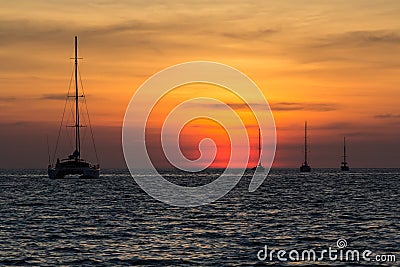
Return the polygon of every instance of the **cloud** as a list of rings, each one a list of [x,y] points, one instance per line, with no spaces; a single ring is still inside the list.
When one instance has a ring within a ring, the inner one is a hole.
[[[331,131],[338,130],[345,131],[347,132],[353,128],[354,128],[354,123],[343,121],[332,122],[323,124],[318,124],[320,123],[315,124],[311,121],[308,121],[308,128],[311,130],[326,130],[330,132]],[[303,121],[299,121],[299,122],[295,124],[285,125],[277,125],[277,128],[278,132],[285,131],[289,132],[294,131],[298,132],[303,133],[304,127],[304,123]],[[364,126],[360,125],[358,129],[362,128],[362,129],[366,128]],[[366,126],[367,129],[370,126]]]
[[[65,101],[67,97],[67,94],[65,93],[60,93],[58,94],[44,94],[37,98],[39,100],[60,100]],[[90,99],[97,98],[95,99],[100,99],[102,98],[95,95],[87,94],[85,94],[85,98],[89,97]],[[70,91],[69,98],[73,98],[74,97],[74,93],[73,92],[71,93]]]
[[[265,106],[265,105],[257,103],[252,103],[248,104],[244,103],[227,103],[228,106],[235,110],[241,110],[248,109],[250,108],[250,104],[255,110],[263,110]],[[218,106],[220,105],[215,105]]]
[[[387,29],[382,30],[360,31],[349,31],[333,34],[316,33],[310,37],[301,36],[302,42],[294,44],[289,44],[285,45],[286,50],[290,51],[289,55],[301,63],[318,63],[331,64],[340,63],[340,68],[345,69],[350,66],[361,68],[369,67],[376,68],[399,68],[398,57],[394,56],[399,54],[400,31]]]
[[[332,103],[311,103],[289,102],[270,102],[269,104],[272,111],[284,112],[285,111],[297,111],[301,110],[306,111],[314,111],[325,112],[334,111],[339,109],[339,105]],[[260,110],[265,110],[265,105],[260,103],[251,103],[247,104],[245,103],[229,102],[225,104],[235,110],[242,110],[249,109],[250,104],[254,109],[255,111]],[[203,104],[197,104],[192,106],[192,108],[202,108],[223,109],[223,104],[205,103]]]
[[[385,119],[400,118],[400,114],[384,113],[386,114],[378,114],[374,116],[374,118],[381,119]]]
[[[311,126],[311,128],[315,129],[324,130],[341,130],[352,129],[350,128],[354,127],[354,123],[346,122],[331,122],[333,123],[329,123],[315,126]]]
[[[328,103],[310,103],[290,102],[277,102],[275,103],[271,103],[271,107],[272,111],[295,111],[299,110],[312,111],[317,111],[324,112],[333,111],[338,109],[338,107],[336,104]]]
[[[0,97],[0,103],[5,103],[14,102],[18,99],[15,97]]]
[[[209,103],[199,103],[191,106],[191,108],[202,108],[221,109],[225,109],[224,106],[224,104],[228,106],[234,110],[243,110],[248,109],[250,108],[250,104],[255,110],[263,110],[265,109],[265,105],[260,103],[253,103],[249,104],[236,102],[228,102],[223,104]]]
[[[43,100],[65,100],[67,96],[66,94],[45,94],[43,95],[38,99]]]
[[[71,25],[66,26],[66,25],[59,22],[53,21],[41,21],[26,19],[0,19],[0,45],[16,45],[14,44],[29,42],[27,43],[43,42],[44,39],[46,42],[51,43],[57,42],[57,38],[59,38],[67,33],[71,35],[72,31],[66,29],[71,29]]]
[[[1,128],[13,126],[25,126],[34,124],[32,122],[24,121],[16,121],[14,122],[1,122],[0,124]]]
[[[28,126],[35,130],[40,129],[44,129],[44,128],[49,126],[53,127],[53,123],[49,122],[33,121],[27,121],[17,120],[19,121],[1,122],[0,123],[0,128],[10,127],[14,129],[16,128],[14,127],[24,127]],[[58,125],[59,123],[55,124]]]
[[[277,29],[267,28],[269,29],[264,29],[256,31],[245,31],[239,32],[241,31],[233,32],[223,32],[221,35],[229,38],[245,40],[251,40],[255,39],[259,40],[261,38],[268,36],[270,36],[279,32]]]
[[[338,46],[338,47],[353,46],[368,46],[380,44],[389,44],[397,46],[400,41],[400,35],[398,32],[387,30],[377,30],[373,31],[354,31],[346,32],[341,34],[331,35],[317,40],[318,44],[316,44],[317,47]]]
[[[96,50],[110,50],[110,46],[119,50],[130,50],[134,47],[138,49],[150,50],[159,54],[166,53],[166,50],[173,50],[179,53],[194,49],[198,52],[203,51],[208,53],[212,52],[217,53],[231,51],[235,53],[242,51],[257,53],[264,50],[264,46],[256,46],[250,49],[242,43],[250,40],[261,43],[265,42],[265,38],[279,32],[278,28],[262,28],[258,30],[246,24],[239,28],[228,27],[229,23],[228,18],[225,13],[221,11],[209,16],[200,13],[193,19],[194,14],[189,12],[176,17],[163,12],[157,19],[151,16],[146,18],[128,19],[116,22],[112,21],[94,24],[87,24],[67,18],[63,20],[44,20],[30,18],[22,19],[5,18],[0,20],[0,46],[12,48],[16,45],[28,46],[32,50],[43,49],[43,43],[46,42],[46,49],[57,51],[66,47],[74,35],[78,35],[84,38],[86,46]],[[214,44],[211,50],[209,42],[203,42],[207,38]],[[235,44],[229,46],[229,51],[226,47],[230,44]]]

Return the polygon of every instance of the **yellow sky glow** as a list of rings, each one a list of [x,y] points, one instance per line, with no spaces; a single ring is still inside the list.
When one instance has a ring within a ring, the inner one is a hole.
[[[105,166],[124,166],[120,145],[120,130],[125,110],[136,89],[153,74],[169,66],[188,61],[201,60],[214,61],[229,65],[248,75],[260,88],[271,105],[277,127],[278,149],[274,166],[295,167],[301,162],[302,127],[306,119],[310,125],[310,159],[314,166],[333,167],[339,164],[343,134],[349,137],[349,159],[354,167],[398,167],[396,156],[399,149],[400,113],[398,102],[400,98],[399,82],[400,72],[400,3],[396,1],[309,1],[305,2],[293,1],[162,1],[153,2],[137,1],[15,1],[0,3],[0,85],[2,92],[0,103],[1,143],[6,150],[11,149],[9,143],[18,143],[27,131],[32,133],[32,143],[26,140],[5,159],[0,167],[41,167],[41,162],[46,161],[46,146],[43,137],[47,132],[53,140],[63,106],[62,96],[66,94],[72,69],[73,37],[78,34],[81,60],[80,68],[93,124],[99,139],[99,149],[101,154],[111,151],[117,156],[104,156]],[[32,150],[39,150],[41,155],[35,162],[29,159]],[[21,154],[28,155],[24,163],[15,163]],[[165,103],[172,105],[183,99],[182,95]],[[223,92],[220,98],[226,101],[235,101]],[[205,89],[200,89],[202,94],[210,93]]]

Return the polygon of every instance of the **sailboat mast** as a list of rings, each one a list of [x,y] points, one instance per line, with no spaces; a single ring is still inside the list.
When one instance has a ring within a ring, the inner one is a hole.
[[[304,152],[305,164],[307,164],[307,121],[305,121],[305,131],[304,135],[305,141]]]
[[[344,145],[343,149],[344,147],[343,154],[344,152],[343,157],[344,160],[342,161],[346,162],[346,139],[344,136]]]
[[[260,127],[258,130],[258,151],[259,165],[261,165],[261,140],[260,131]]]
[[[79,113],[78,84],[78,45],[77,36],[75,36],[75,149],[78,154],[77,153],[77,158],[79,158],[80,154],[80,138]]]

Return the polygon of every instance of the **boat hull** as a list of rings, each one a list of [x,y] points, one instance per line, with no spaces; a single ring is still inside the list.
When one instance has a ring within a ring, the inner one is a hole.
[[[351,169],[347,166],[341,166],[341,171],[348,171]]]
[[[250,170],[254,171],[258,170],[256,171],[263,171],[261,172],[265,171],[265,168],[263,166],[259,165],[255,167],[254,167]]]
[[[78,178],[87,179],[95,179],[99,178],[100,170],[99,168],[93,168],[89,167],[85,168],[60,168],[54,167],[56,168],[49,168],[48,170],[48,174],[50,179]]]
[[[310,172],[311,171],[311,167],[308,165],[305,164],[301,166],[300,169],[301,172]]]

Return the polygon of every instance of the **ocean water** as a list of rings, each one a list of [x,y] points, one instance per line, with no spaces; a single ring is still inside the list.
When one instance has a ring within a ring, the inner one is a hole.
[[[328,266],[400,266],[400,169],[358,169],[344,174],[336,170],[322,169],[305,174],[289,169],[278,169],[272,171],[262,186],[252,193],[247,192],[250,176],[244,176],[238,185],[226,196],[211,204],[194,208],[182,208],[169,206],[153,199],[140,189],[126,170],[103,170],[101,179],[93,180],[72,179],[56,180],[48,179],[44,170],[0,170],[0,266],[53,266],[57,265],[72,266],[130,266],[134,265],[151,266],[250,266],[261,265],[284,266],[298,265],[303,266],[315,265]],[[257,253],[264,248],[279,250],[319,250],[337,247],[337,239],[345,239],[348,243],[346,249],[369,250],[375,255],[394,254],[397,262],[380,263],[375,261],[348,262],[341,260],[331,261],[327,259],[315,262],[305,261],[280,261],[275,253],[272,259],[258,260]],[[218,177],[218,170],[188,176],[176,173],[166,173],[169,179],[178,183],[201,183]]]

